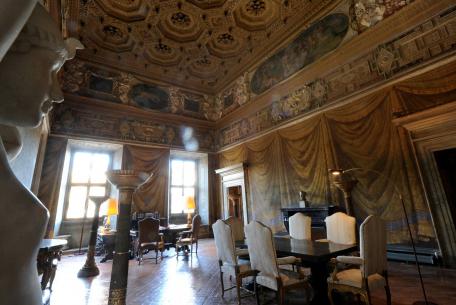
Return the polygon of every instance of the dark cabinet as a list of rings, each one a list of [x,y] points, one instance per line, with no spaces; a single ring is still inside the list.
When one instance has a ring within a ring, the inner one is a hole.
[[[304,214],[307,216],[311,217],[312,221],[312,228],[325,228],[325,223],[324,221],[326,217],[331,215],[341,210],[340,206],[334,206],[330,206],[314,207],[305,207],[293,206],[289,207],[281,208],[282,215],[284,224],[288,232],[289,230],[289,217],[299,212]]]

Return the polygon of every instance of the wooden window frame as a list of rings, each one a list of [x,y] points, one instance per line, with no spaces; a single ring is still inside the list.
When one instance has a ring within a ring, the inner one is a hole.
[[[171,189],[174,187],[180,187],[182,190],[187,187],[193,187],[194,189],[194,197],[196,208],[195,206],[195,211],[196,211],[198,207],[198,203],[199,181],[199,177],[198,173],[199,165],[199,160],[197,159],[181,157],[173,157],[171,158],[170,159],[170,173],[169,178],[170,176],[169,187],[169,214],[176,216],[183,215],[187,214],[184,212],[176,213],[172,213],[172,196]],[[191,161],[195,163],[195,182],[193,186],[185,186],[184,184],[180,185],[173,185],[172,182],[172,162],[175,161]]]

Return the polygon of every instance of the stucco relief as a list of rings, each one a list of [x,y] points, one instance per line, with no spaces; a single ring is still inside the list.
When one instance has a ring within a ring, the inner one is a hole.
[[[362,32],[373,26],[386,18],[410,3],[414,0],[353,0],[350,9],[350,13],[352,20],[351,25],[357,32]]]

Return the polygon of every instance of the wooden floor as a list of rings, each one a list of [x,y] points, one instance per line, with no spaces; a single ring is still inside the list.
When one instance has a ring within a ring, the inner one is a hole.
[[[221,296],[218,267],[213,239],[200,240],[198,256],[194,255],[192,260],[181,256],[176,260],[174,250],[165,251],[166,258],[160,263],[156,265],[154,260],[147,260],[139,267],[135,261],[130,261],[127,304],[132,305],[167,304],[185,305],[190,304],[204,305],[217,304],[236,304],[235,291],[227,292],[223,300]],[[99,276],[89,279],[80,279],[76,277],[77,272],[84,262],[84,256],[63,256],[59,264],[51,298],[50,305],[84,305],[107,304],[107,299],[110,277],[111,261],[106,263],[98,264],[101,272]],[[414,265],[393,262],[389,264],[390,282],[392,293],[393,304],[398,305],[411,304],[415,301],[423,299]],[[450,270],[433,267],[424,267],[425,283],[430,300],[441,305],[451,305],[456,304],[456,270]],[[386,304],[383,289],[374,292],[373,305]],[[255,304],[254,298],[244,298],[242,304]],[[274,301],[263,300],[262,304],[275,304]],[[291,304],[303,304],[305,303],[292,300]],[[272,293],[265,297],[273,297]],[[300,295],[293,295],[295,299]]]

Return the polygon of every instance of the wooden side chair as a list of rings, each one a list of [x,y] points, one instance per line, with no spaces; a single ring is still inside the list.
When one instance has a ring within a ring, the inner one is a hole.
[[[179,234],[180,235],[176,243],[176,259],[178,259],[179,253],[181,250],[185,256],[186,247],[190,247],[190,251],[189,253],[191,257],[193,250],[193,244],[195,244],[196,248],[195,254],[197,254],[198,248],[198,236],[201,224],[201,215],[195,214],[192,220],[192,226],[190,230],[184,231]]]
[[[279,260],[276,256],[272,230],[258,221],[253,221],[245,227],[245,231],[251,264],[251,268],[258,272],[254,279],[254,284],[257,302],[259,304],[259,297],[257,285],[261,285],[277,292],[278,304],[283,305],[285,294],[288,290],[305,288],[304,291],[310,291],[308,282],[303,274],[286,270],[279,269]],[[292,256],[281,259],[287,259],[291,261]],[[310,294],[305,295],[309,301]]]
[[[231,216],[225,220],[226,224],[230,225],[233,235],[235,241],[243,241],[245,240],[244,227],[243,221],[239,218]]]
[[[161,259],[163,259],[164,243],[163,238],[163,234],[159,233],[159,220],[152,218],[145,218],[138,222],[139,235],[138,240],[138,265],[140,265],[143,259],[144,251],[154,250],[156,255],[155,256],[155,262],[158,263],[158,251],[162,252],[161,253]]]
[[[341,212],[337,212],[325,218],[327,236],[326,240],[336,243],[343,244],[356,244],[356,219],[346,214]]]
[[[384,222],[377,216],[369,215],[360,227],[360,256],[339,256],[331,261],[335,266],[333,273],[328,279],[328,297],[333,305],[332,293],[334,289],[343,292],[351,292],[362,297],[367,305],[371,305],[371,290],[384,286],[387,298],[387,304],[391,305],[391,295],[388,281],[386,247],[386,230]],[[338,264],[344,264],[357,265],[357,268],[340,271]]]
[[[311,239],[311,217],[307,216],[302,213],[296,213],[289,218],[289,229],[290,237],[296,239],[312,240]]]
[[[255,273],[250,267],[250,261],[239,259],[238,256],[244,254],[244,251],[240,252],[235,246],[234,233],[231,226],[224,221],[219,219],[217,222],[212,225],[214,236],[219,265],[221,286],[222,288],[222,297],[224,296],[224,292],[236,288],[237,294],[238,304],[241,304],[241,297],[242,279],[249,276],[253,276]],[[223,278],[224,272],[234,277],[236,281],[236,285],[225,289]]]

